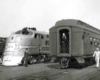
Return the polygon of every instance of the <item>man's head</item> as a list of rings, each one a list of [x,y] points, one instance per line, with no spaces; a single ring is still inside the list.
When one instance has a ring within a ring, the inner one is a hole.
[[[65,36],[66,36],[64,32],[62,35]]]
[[[99,51],[99,48],[96,48],[97,51]]]

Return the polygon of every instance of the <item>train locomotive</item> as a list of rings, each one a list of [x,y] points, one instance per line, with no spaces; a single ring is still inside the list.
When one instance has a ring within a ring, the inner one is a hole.
[[[8,38],[2,37],[0,39],[0,58],[2,58],[2,54],[3,54],[6,42],[6,39]]]
[[[100,30],[97,29],[91,26],[90,25],[79,20],[73,19],[67,19],[63,20],[57,21],[55,25],[49,29],[50,39],[49,37],[50,41],[50,54],[52,55],[52,59],[51,61],[53,62],[58,61],[63,66],[62,62],[66,62],[64,64],[66,68],[73,66],[81,68],[85,66],[87,66],[95,63],[95,61],[93,57],[92,57],[94,52],[96,48],[96,47],[100,47]]]
[[[3,58],[2,65],[6,66],[10,66],[23,65],[24,63],[24,56],[25,50],[28,54],[28,63],[29,63],[33,64],[31,63],[43,62],[49,58],[47,58],[49,55],[49,37],[48,33],[44,32],[37,31],[36,28],[31,28],[25,27],[27,28],[23,28],[22,30],[17,31],[13,33],[12,33],[10,37],[8,37],[6,44],[6,46],[3,54]]]

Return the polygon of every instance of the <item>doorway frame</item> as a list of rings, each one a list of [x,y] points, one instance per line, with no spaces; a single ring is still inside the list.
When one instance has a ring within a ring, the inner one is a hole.
[[[70,26],[62,26],[58,28],[57,31],[57,56],[71,56],[71,41],[72,43],[71,38],[71,30]],[[63,29],[65,29],[69,30],[69,54],[64,53],[60,53],[60,41],[59,36],[60,38],[59,31]]]

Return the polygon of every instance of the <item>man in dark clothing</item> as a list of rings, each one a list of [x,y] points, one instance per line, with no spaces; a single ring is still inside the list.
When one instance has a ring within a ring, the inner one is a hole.
[[[28,54],[25,50],[24,57],[24,66],[27,67],[28,63]]]

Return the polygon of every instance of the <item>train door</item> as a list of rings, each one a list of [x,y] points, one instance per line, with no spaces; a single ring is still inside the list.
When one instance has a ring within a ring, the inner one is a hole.
[[[57,55],[60,56],[66,56],[71,55],[71,29],[68,27],[63,27],[61,28],[62,27],[58,28],[57,33]]]
[[[39,53],[39,48],[38,50],[39,46],[39,34],[38,33],[34,33],[34,37],[32,41],[32,45],[36,46],[37,47],[32,49],[32,53],[36,53],[35,54]]]
[[[41,53],[41,50],[43,43],[44,36],[41,34],[39,34],[39,42],[38,40],[39,44],[39,53]]]
[[[86,55],[88,55],[90,50],[90,41],[89,37],[90,38],[88,33],[87,35],[84,31],[84,36],[85,34],[84,39],[84,50]]]

